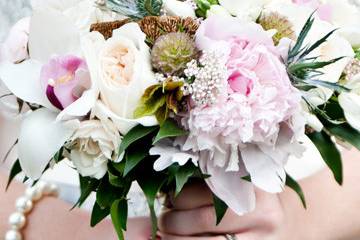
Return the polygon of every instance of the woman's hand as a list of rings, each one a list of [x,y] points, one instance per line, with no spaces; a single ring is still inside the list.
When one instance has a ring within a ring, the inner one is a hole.
[[[224,234],[235,233],[238,240],[279,240],[298,239],[289,235],[290,223],[286,216],[280,200],[279,195],[269,194],[257,190],[257,206],[255,211],[243,216],[239,216],[230,210],[228,210],[221,223],[216,227],[216,216],[214,208],[212,205],[212,196],[210,190],[203,184],[200,183],[186,187],[182,193],[172,202],[173,208],[163,213],[160,219],[161,240],[225,240]]]

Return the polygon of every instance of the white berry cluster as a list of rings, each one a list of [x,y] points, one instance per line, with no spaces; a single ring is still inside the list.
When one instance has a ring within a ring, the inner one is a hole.
[[[166,80],[170,79],[175,82],[180,82],[178,81],[185,82],[185,79],[183,77],[173,76],[165,76],[164,74],[160,73],[155,73],[155,80],[159,83],[165,82]]]
[[[185,95],[190,95],[194,101],[198,106],[206,105],[210,105],[216,102],[218,96],[226,90],[227,69],[224,63],[219,55],[215,52],[205,52],[202,56],[199,61],[193,60],[187,64],[187,67],[184,72],[187,78],[194,79],[193,83],[184,85],[183,90]]]
[[[356,59],[354,59],[347,65],[344,71],[346,78],[347,81],[349,81],[358,74],[360,73],[360,60]]]

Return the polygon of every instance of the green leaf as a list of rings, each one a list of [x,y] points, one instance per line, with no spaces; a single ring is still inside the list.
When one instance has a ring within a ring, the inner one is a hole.
[[[323,37],[317,41],[310,47],[303,52],[300,57],[301,58],[309,54],[318,47],[325,42],[326,42],[326,40],[338,29],[335,29],[331,31]]]
[[[110,207],[116,199],[118,199],[121,197],[122,191],[124,189],[113,186],[109,182],[107,177],[103,178],[98,188],[96,196],[96,201],[99,205],[99,206],[103,208]]]
[[[226,213],[228,208],[227,204],[215,195],[213,195],[214,209],[215,207],[216,217],[216,225],[219,225],[221,222]]]
[[[306,37],[308,34],[315,20],[313,16],[315,12],[311,14],[311,15],[307,20],[305,24],[300,33],[296,43],[293,48],[289,51],[288,58],[289,60],[293,58],[297,55],[298,55]]]
[[[158,129],[158,127],[156,126],[150,127],[146,127],[139,124],[133,128],[125,135],[119,148],[119,155],[121,155],[131,144],[144,137],[148,135]]]
[[[326,126],[326,129],[333,135],[340,139],[345,141],[349,143],[353,146],[359,150],[360,150],[360,133],[356,130],[346,123],[347,124],[336,125],[332,125]]]
[[[99,180],[93,178],[87,177],[82,177],[80,174],[79,177],[81,194],[78,200],[74,206],[71,208],[73,209],[77,206],[81,206],[93,191],[95,191],[99,185]]]
[[[126,231],[127,227],[128,209],[128,204],[126,199],[117,199],[119,200],[115,200],[110,209],[111,217],[112,221],[118,236],[119,240],[124,240],[124,232],[122,231]]]
[[[355,58],[359,60],[360,60],[360,48],[356,49],[354,49],[355,54]]]
[[[351,90],[347,88],[346,87],[341,85],[337,83],[328,82],[320,80],[317,80],[307,79],[303,81],[305,82],[304,83],[314,86],[321,86],[338,92],[339,93],[344,92],[348,92]]]
[[[153,143],[154,144],[165,138],[172,137],[176,137],[186,135],[187,133],[185,130],[181,129],[175,121],[170,119],[167,119],[160,128],[160,129]]]
[[[137,6],[142,16],[159,16],[160,14],[163,3],[163,1],[161,0],[137,0]]]
[[[94,204],[91,216],[91,227],[94,227],[104,219],[110,214],[110,208],[101,208],[95,201],[95,204]]]
[[[329,136],[323,131],[321,132],[315,132],[308,134],[309,137],[315,145],[319,151],[322,157],[326,163],[333,173],[334,176],[336,181],[341,185],[342,185],[343,179],[343,173],[341,156],[336,146]]]
[[[303,191],[301,187],[297,182],[297,181],[293,179],[290,175],[287,174],[286,177],[286,185],[290,188],[295,191],[301,200],[302,203],[305,209],[307,208],[306,202],[305,200],[305,196]]]
[[[144,193],[147,200],[150,211],[151,218],[152,224],[152,239],[156,239],[156,233],[158,229],[157,222],[157,218],[155,210],[155,201],[157,194],[160,190],[165,181],[157,175],[152,175],[154,176],[146,176],[140,177],[137,181]]]
[[[147,148],[141,147],[143,148],[138,148],[137,150],[133,151],[128,151],[125,157],[126,162],[125,164],[124,175],[125,178],[131,170],[132,171],[143,159],[145,159],[147,155],[148,157],[149,151],[149,149]]]
[[[151,116],[155,114],[160,108],[166,104],[166,95],[162,95],[158,97],[153,97],[151,98],[147,101],[143,103],[142,103],[135,109],[134,113],[134,117],[136,118],[140,118],[146,116]]]
[[[196,168],[195,167],[187,166],[183,166],[182,168],[181,166],[175,174],[176,186],[175,196],[177,196],[182,190],[184,186],[194,174],[196,170]]]
[[[64,149],[64,147],[60,148],[60,150],[54,155],[53,159],[54,159],[56,163],[58,163],[64,159],[63,155]]]
[[[294,73],[295,73],[298,71],[300,71],[306,69],[319,69],[337,62],[338,61],[342,59],[343,59],[343,57],[339,57],[328,61],[318,61],[306,62],[292,63],[288,68],[289,72]]]
[[[6,187],[6,191],[7,191],[10,185],[13,180],[18,174],[22,172],[22,170],[19,159],[17,159],[15,163],[13,165],[11,169],[10,174]]]
[[[119,173],[117,171],[110,163],[108,166],[108,170],[109,182],[111,185],[116,187],[123,188],[124,186],[124,179],[120,176],[118,176]]]

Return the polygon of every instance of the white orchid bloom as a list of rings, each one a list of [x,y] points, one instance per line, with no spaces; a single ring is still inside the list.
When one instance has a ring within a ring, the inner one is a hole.
[[[62,55],[69,54],[80,55],[80,47],[79,30],[73,25],[72,21],[58,11],[48,9],[35,11],[31,20],[30,27],[29,45],[30,59],[18,64],[14,64],[9,62],[5,62],[0,65],[0,77],[7,88],[16,96],[24,101],[37,104],[45,107],[28,114],[23,121],[19,138],[19,151],[18,151],[20,163],[25,174],[33,179],[38,179],[50,160],[64,143],[69,139],[76,129],[78,125],[78,120],[62,121],[62,120],[86,115],[95,103],[98,94],[95,85],[84,92],[81,98],[71,104],[61,112],[54,107],[48,99],[40,80],[40,74],[42,66],[54,55]]]

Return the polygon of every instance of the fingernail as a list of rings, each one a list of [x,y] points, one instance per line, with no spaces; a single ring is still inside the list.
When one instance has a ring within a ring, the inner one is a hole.
[[[161,236],[157,235],[156,235],[155,239],[157,240],[161,240],[162,239]],[[150,235],[149,240],[153,240],[152,235],[151,237]]]

